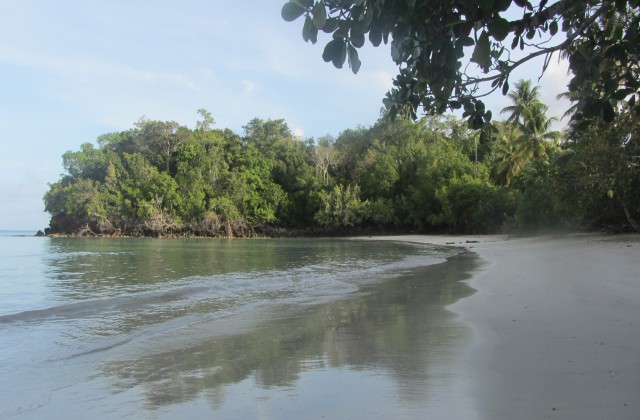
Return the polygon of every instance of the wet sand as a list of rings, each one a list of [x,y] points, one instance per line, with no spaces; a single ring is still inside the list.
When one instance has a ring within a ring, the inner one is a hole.
[[[478,254],[486,263],[468,283],[478,292],[448,307],[473,330],[473,343],[457,363],[452,374],[460,384],[460,389],[469,389],[478,419],[640,419],[640,235],[597,235],[588,234],[512,239],[502,236],[453,237],[449,236],[399,236],[373,239],[381,239],[463,246]]]

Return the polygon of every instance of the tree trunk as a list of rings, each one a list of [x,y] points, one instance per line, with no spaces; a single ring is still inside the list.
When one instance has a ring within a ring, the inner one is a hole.
[[[627,205],[621,200],[620,203],[622,207],[625,214],[625,216],[628,222],[631,226],[636,232],[640,232],[640,226],[637,221],[635,221],[630,212]]]
[[[233,237],[232,229],[230,220],[228,218],[226,221],[226,226],[225,231],[226,229],[226,235],[227,239],[232,239]]]

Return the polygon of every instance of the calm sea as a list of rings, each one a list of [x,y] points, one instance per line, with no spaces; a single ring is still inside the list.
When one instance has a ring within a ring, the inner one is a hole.
[[[447,381],[447,364],[469,340],[469,333],[444,307],[473,292],[464,282],[476,261],[451,249],[386,242],[317,239],[269,240],[36,238],[32,232],[2,232],[0,238],[0,418],[181,418],[187,416],[226,418],[417,418],[444,408],[442,402],[459,400],[460,390]]]

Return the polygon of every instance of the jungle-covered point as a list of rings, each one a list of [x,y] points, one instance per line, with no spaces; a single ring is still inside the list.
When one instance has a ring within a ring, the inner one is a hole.
[[[63,155],[64,175],[44,195],[45,210],[52,215],[48,234],[134,235],[155,236],[281,236],[291,234],[331,234],[369,232],[491,233],[503,231],[543,230],[557,227],[623,230],[639,230],[640,206],[640,180],[639,119],[635,112],[621,112],[609,125],[595,120],[590,124],[571,125],[565,134],[550,131],[545,106],[538,101],[534,86],[522,80],[511,95],[514,106],[505,108],[508,120],[494,123],[486,135],[470,129],[465,121],[449,116],[430,116],[416,121],[400,118],[390,119],[384,112],[373,126],[345,129],[338,137],[296,138],[284,120],[253,119],[244,126],[242,134],[214,127],[213,117],[205,110],[199,110],[202,119],[191,129],[175,122],[140,120],[130,130],[100,135],[96,145],[88,143]],[[531,100],[522,102],[523,93]]]

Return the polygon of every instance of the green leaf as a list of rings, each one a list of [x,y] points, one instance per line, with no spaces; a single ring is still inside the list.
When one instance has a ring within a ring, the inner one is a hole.
[[[511,4],[511,0],[495,0],[494,4],[494,8],[499,12],[502,12],[507,10]]]
[[[329,42],[326,45],[323,52],[322,57],[325,62],[329,62],[333,60],[334,56],[337,54],[339,47],[342,42],[343,41],[336,39],[334,39]]]
[[[463,21],[460,25],[460,37],[465,37],[470,36],[472,28],[474,27],[473,22],[469,21]]]
[[[394,39],[391,44],[391,55],[392,59],[396,64],[400,64],[402,60],[401,44]]]
[[[471,46],[475,44],[473,38],[467,36],[461,39],[461,42],[463,46]]]
[[[376,28],[372,27],[369,33],[369,40],[374,47],[378,47],[381,44],[382,40],[382,32]]]
[[[507,36],[510,32],[511,28],[511,25],[509,21],[501,17],[497,17],[493,19],[488,23],[488,29],[494,39],[498,41],[503,41]]]
[[[346,59],[346,46],[344,41],[340,39],[333,39],[326,45],[322,56],[324,61],[327,62],[331,61],[336,68],[342,68],[343,63]]]
[[[483,116],[479,115],[471,115],[467,121],[472,129],[477,129],[481,128],[484,124]]]
[[[325,23],[325,24],[322,29],[323,32],[327,33],[331,33],[335,31],[338,27],[338,19],[332,18],[328,18]]]
[[[283,5],[281,12],[281,16],[285,21],[290,22],[298,18],[304,13],[306,9],[295,1],[290,1]]]
[[[302,32],[303,40],[307,43],[310,39],[310,33],[312,22],[311,18],[308,16],[306,16]]]
[[[606,47],[605,57],[608,58],[615,58],[619,60],[624,60],[628,55],[626,50],[622,45],[618,44],[614,44],[607,48]]]
[[[477,0],[477,3],[481,10],[488,12],[492,11],[494,4],[494,0]]]
[[[337,52],[337,53],[333,58],[332,62],[335,67],[340,69],[341,68],[342,68],[344,63],[346,59],[347,52],[346,43],[342,41],[339,41],[339,46]]]
[[[520,37],[515,35],[513,41],[511,45],[511,49],[515,49],[518,45],[518,44]]]
[[[350,27],[348,22],[343,21],[339,23],[339,27],[333,34],[333,38],[336,39],[343,39],[348,37]]]
[[[319,1],[314,7],[312,12],[313,16],[313,23],[316,29],[322,29],[324,26],[327,18],[326,11],[323,1]]]
[[[318,29],[313,25],[312,20],[310,16],[306,16],[305,21],[303,28],[303,38],[306,42],[311,41],[314,45],[317,41],[317,39]]]
[[[583,110],[585,116],[590,117],[594,117],[599,115],[602,108],[601,101],[591,100],[584,105]]]
[[[475,111],[475,107],[473,103],[469,101],[467,101],[463,103],[464,107],[465,113],[470,114],[474,112]]]
[[[528,0],[514,0],[514,2],[518,7],[525,8],[531,10],[533,10],[533,6],[531,4]]]
[[[505,81],[502,87],[502,94],[505,95],[508,93],[509,89],[509,85],[508,81]]]
[[[622,100],[626,98],[631,92],[632,94],[632,90],[628,89],[619,89],[619,90],[612,94],[612,98],[616,99],[617,100]]]
[[[363,46],[365,42],[365,38],[363,34],[351,31],[350,41],[356,48],[360,48]]]
[[[471,59],[471,61],[477,63],[484,72],[488,72],[491,64],[490,45],[489,38],[487,32],[483,31],[478,40],[474,49]]]
[[[603,102],[602,107],[602,113],[603,120],[604,122],[609,123],[613,121],[615,117],[615,111],[612,105],[608,102]]]
[[[552,36],[556,34],[558,31],[558,24],[555,20],[551,22],[549,28],[550,33]]]
[[[361,66],[361,62],[359,59],[358,55],[358,51],[351,45],[349,45],[348,51],[349,63],[353,73],[357,74]]]

